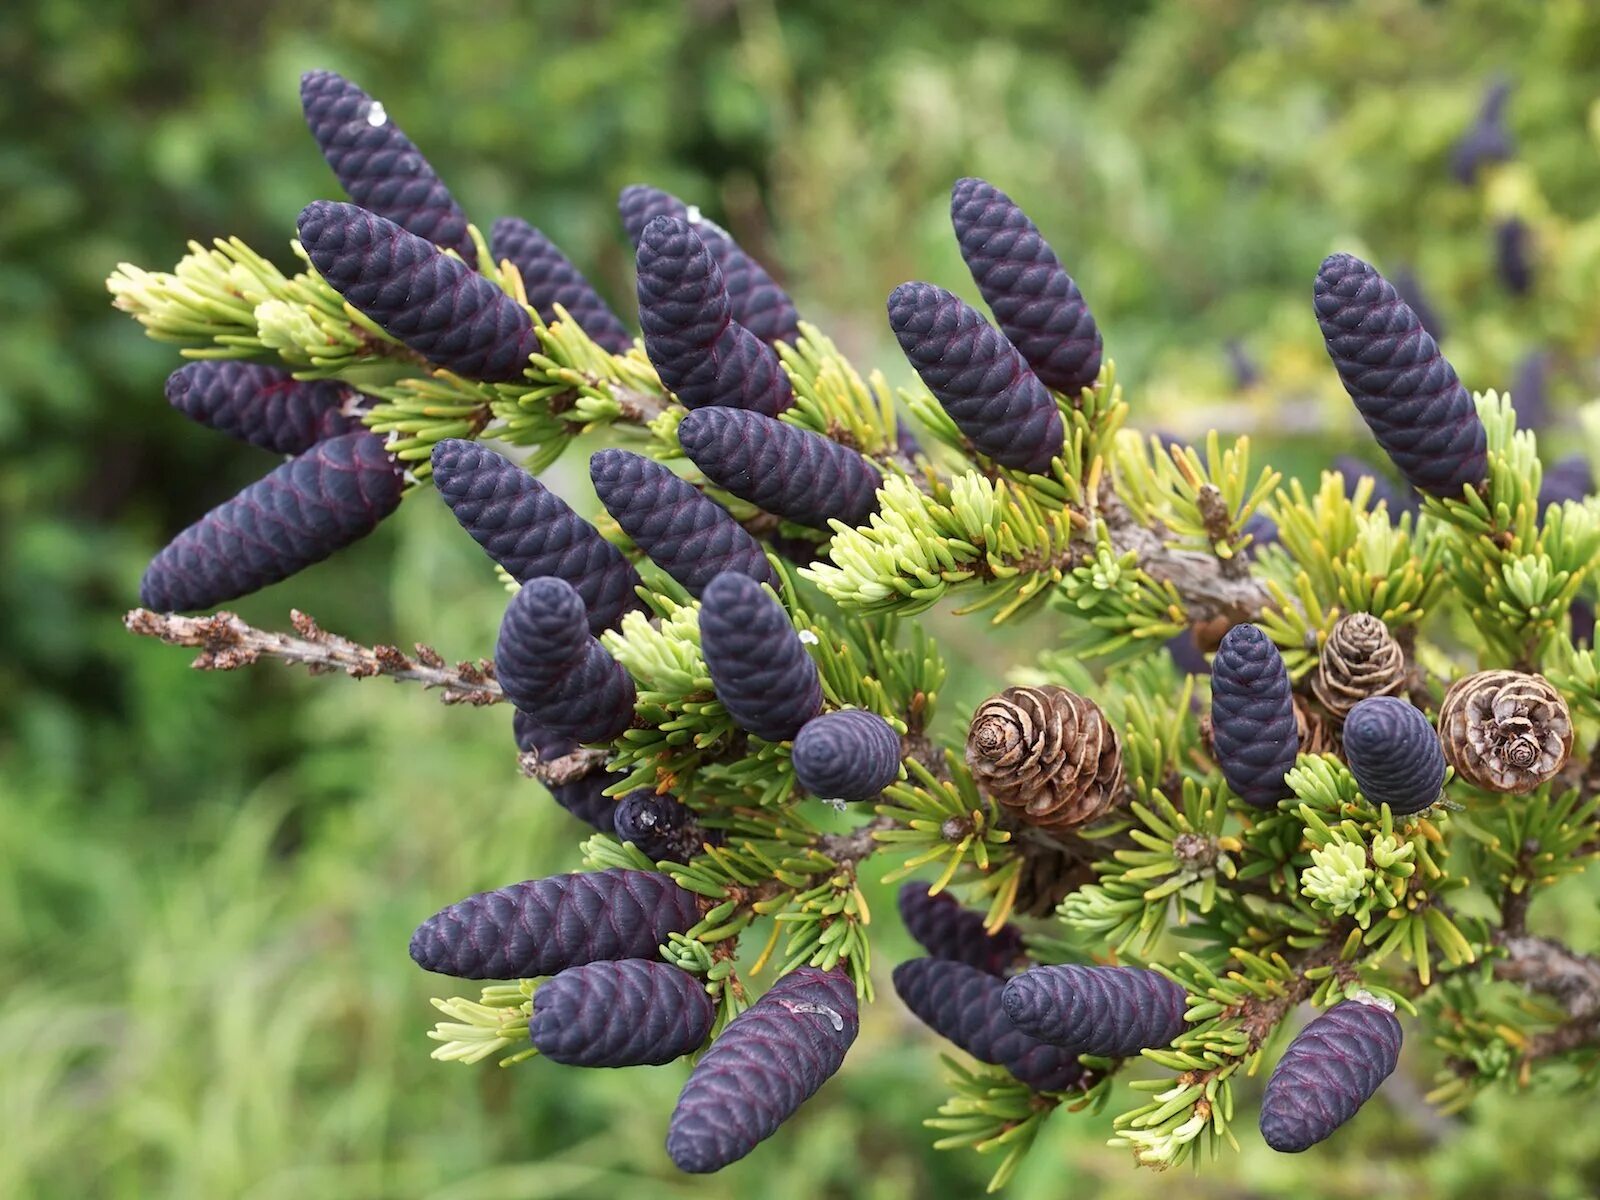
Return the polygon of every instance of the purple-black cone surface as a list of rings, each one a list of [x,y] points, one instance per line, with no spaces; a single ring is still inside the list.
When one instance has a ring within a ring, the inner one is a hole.
[[[870,800],[897,779],[903,754],[900,736],[880,715],[862,710],[851,709],[828,713],[808,721],[795,737],[792,759],[796,777],[801,786],[819,798],[852,801]]]
[[[770,742],[792,738],[822,709],[823,697],[818,671],[782,606],[757,581],[736,572],[721,573],[704,589],[699,619],[702,653],[717,696],[738,726]]]
[[[510,261],[521,274],[528,303],[548,325],[559,319],[555,307],[559,304],[591,339],[610,353],[625,353],[634,341],[627,328],[578,269],[544,233],[519,217],[502,217],[492,226],[490,243],[495,262]]]
[[[1144,1049],[1168,1046],[1185,1029],[1186,990],[1155,971],[1134,967],[1067,965],[1035,967],[1007,981],[1002,994],[1003,1007],[1015,1026],[1032,1037],[1082,1053],[1111,1057],[1128,1057]]]
[[[1299,746],[1290,679],[1280,654],[1265,633],[1252,624],[1235,625],[1224,636],[1212,660],[1212,724],[1216,758],[1231,789],[1254,808],[1271,808],[1290,793],[1283,777],[1294,765]]]
[[[907,930],[916,942],[934,958],[961,962],[997,977],[1003,977],[1022,957],[1024,951],[1021,930],[1007,922],[992,935],[986,930],[982,914],[966,907],[947,893],[929,895],[925,882],[912,881],[902,884],[897,896],[898,909]]]
[[[573,1066],[614,1068],[668,1063],[699,1048],[711,1031],[715,1009],[702,981],[672,965],[658,960],[626,959],[590,963],[565,969],[536,989],[529,1026],[531,1044],[548,1060]]]
[[[616,800],[604,794],[604,789],[620,777],[597,767],[580,778],[566,783],[549,785],[549,791],[556,802],[573,816],[602,832],[613,832]],[[519,752],[536,752],[540,761],[547,763],[579,749],[579,743],[574,739],[545,728],[530,715],[518,709],[513,709],[513,732]]]
[[[319,441],[361,428],[359,419],[343,412],[350,394],[342,385],[330,380],[297,381],[289,371],[263,364],[234,360],[200,360],[186,365],[169,374],[165,387],[166,398],[173,407],[191,419],[244,442],[278,454],[293,455],[308,450]]]
[[[1260,1113],[1260,1129],[1267,1144],[1279,1152],[1301,1152],[1326,1139],[1355,1114],[1396,1067],[1402,1042],[1401,1026],[1393,1013],[1375,1004],[1345,1000],[1308,1024],[1287,1048],[1268,1082]]]
[[[1403,815],[1422,811],[1435,803],[1441,794],[1447,766],[1440,738],[1426,715],[1405,700],[1392,696],[1374,696],[1359,701],[1347,714],[1341,736],[1346,760],[1365,797],[1375,806],[1387,803],[1394,814]]]

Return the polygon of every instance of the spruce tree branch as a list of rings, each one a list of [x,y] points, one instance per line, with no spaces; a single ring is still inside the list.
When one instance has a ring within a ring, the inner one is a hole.
[[[1507,957],[1495,963],[1495,978],[1518,983],[1534,992],[1551,997],[1563,1006],[1575,1022],[1587,1022],[1593,1034],[1600,1034],[1600,958],[1580,953],[1552,939],[1524,934],[1502,935],[1498,940]]]
[[[518,759],[520,768],[525,777],[536,780],[552,788],[576,782],[603,768],[608,755],[608,751],[583,747],[546,761],[535,751],[520,752]]]

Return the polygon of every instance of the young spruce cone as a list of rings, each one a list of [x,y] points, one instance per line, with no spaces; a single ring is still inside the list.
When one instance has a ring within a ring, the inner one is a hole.
[[[882,717],[868,711],[851,709],[824,714],[806,723],[795,738],[791,759],[799,785],[819,798],[847,801],[872,800],[898,777],[902,756],[901,738]]]
[[[1394,815],[1406,815],[1426,810],[1438,800],[1446,773],[1446,761],[1439,737],[1425,715],[1405,700],[1388,696],[1366,698],[1352,708],[1346,718],[1342,735],[1346,762],[1367,800],[1375,806],[1387,803]]]
[[[537,987],[528,1028],[532,1045],[547,1059],[570,1066],[608,1068],[665,1064],[698,1049],[710,1034],[715,1008],[701,981],[667,962],[644,959],[622,959],[570,967]]]
[[[1465,781],[1488,791],[1523,794],[1557,775],[1570,756],[1575,730],[1564,698],[1543,676],[1506,670],[1492,670],[1469,675],[1455,682],[1446,693],[1440,709],[1439,726],[1445,757]]]
[[[1232,627],[1224,636],[1212,662],[1212,735],[1217,761],[1230,788],[1247,803],[1258,808],[1271,808],[1289,794],[1283,777],[1294,764],[1300,746],[1289,674],[1277,649],[1260,629],[1248,623]]]
[[[1562,457],[1543,469],[1537,503],[1541,511],[1553,504],[1568,502],[1581,502],[1595,491],[1595,480],[1586,454],[1579,453]]]
[[[697,1063],[679,1098],[669,1126],[667,1150],[674,1163],[686,1173],[710,1173],[741,1159],[769,1136],[838,1070],[860,1027],[855,986],[842,971],[802,966],[783,976],[745,1012],[730,1022]]]
[[[509,260],[521,274],[528,303],[548,325],[558,319],[555,306],[559,304],[591,340],[613,354],[625,353],[634,342],[630,332],[574,264],[539,230],[520,218],[502,217],[492,226],[490,244],[495,263]]]
[[[1381,446],[1402,473],[1417,489],[1442,498],[1459,498],[1464,487],[1482,485],[1487,473],[1486,434],[1473,400],[1412,309],[1373,267],[1350,254],[1334,254],[1324,260],[1315,282],[1314,305],[1329,354],[1346,389]]]
[[[358,205],[443,248],[456,250],[469,266],[476,266],[476,248],[468,232],[466,215],[416,147],[390,119],[383,106],[351,82],[328,70],[307,71],[301,79],[301,101],[307,125],[347,195]]]
[[[663,216],[652,220],[641,235],[637,257],[637,296],[646,352],[664,384],[690,409],[715,406],[743,409],[775,416],[793,403],[792,389],[773,349],[732,317],[729,298],[716,262],[693,228],[683,221]]]
[[[702,653],[716,694],[737,726],[773,743],[793,738],[822,709],[823,698],[818,671],[783,607],[757,581],[734,571],[718,575],[704,590],[699,619]]]
[[[1185,1029],[1186,989],[1154,971],[1133,967],[1063,965],[1034,967],[1006,982],[1001,997],[1005,1013],[1019,1031],[1077,1053],[1118,1058],[1169,1045]]]
[[[301,382],[281,368],[243,361],[203,360],[190,363],[168,375],[164,395],[173,407],[191,419],[244,442],[278,454],[293,455],[308,450],[319,441],[361,428],[359,420],[345,414],[344,404],[351,393],[334,381]]]
[[[548,729],[584,742],[609,741],[631,725],[637,690],[629,673],[592,637],[581,597],[565,580],[544,576],[530,581],[510,600],[501,625],[495,653],[496,676],[508,699]]]
[[[318,273],[347,301],[390,334],[433,363],[470,379],[501,383],[521,378],[530,356],[540,345],[527,311],[475,270],[386,219],[350,204],[316,201],[302,210],[298,220],[299,239]]]
[[[720,505],[658,463],[626,450],[609,449],[596,452],[590,459],[591,477],[601,502],[638,549],[697,598],[718,574],[734,572],[777,586],[777,580],[760,544]]]
[[[1405,688],[1406,666],[1403,651],[1382,620],[1371,614],[1357,612],[1340,618],[1330,632],[1321,652],[1311,686],[1316,697],[1335,718],[1342,719],[1357,702],[1370,696],[1400,694]]]
[[[161,612],[202,609],[242,596],[286,578],[367,535],[398,506],[403,488],[402,478],[378,436],[360,430],[321,441],[252,484],[184,530],[152,560],[140,584],[141,603]]]
[[[696,897],[666,876],[648,871],[610,869],[598,872],[565,874],[524,882],[467,897],[429,918],[414,932],[410,945],[411,958],[426,970],[466,979],[520,979],[554,974],[568,968],[596,961],[656,957],[671,933],[686,933],[701,917]]]
[[[1045,385],[1073,397],[1097,380],[1102,358],[1102,337],[1081,293],[1030,219],[1006,194],[980,178],[963,178],[952,189],[951,214],[963,259],[1003,333]]]
[[[835,519],[852,526],[864,525],[878,506],[876,493],[884,478],[861,454],[832,440],[759,413],[727,407],[707,407],[690,412],[678,426],[678,442],[711,483],[775,515],[805,526],[824,529]]]
[[[642,581],[627,559],[549,489],[514,463],[474,441],[447,439],[436,444],[431,457],[435,487],[461,525],[519,584],[541,577],[562,578],[577,591],[588,613],[589,627],[594,634],[617,626],[624,614],[642,607],[635,591]]]
[[[1348,1000],[1334,1006],[1306,1026],[1287,1048],[1268,1082],[1260,1113],[1260,1130],[1269,1147],[1281,1152],[1301,1152],[1326,1139],[1358,1111],[1396,1067],[1402,1040],[1400,1024],[1393,1013],[1379,1004]]]
[[[1054,398],[1012,345],[976,311],[947,290],[925,283],[905,283],[896,288],[888,300],[888,320],[904,353],[931,392],[978,451],[1006,467],[1043,474],[1063,448],[1063,423]]]
[[[628,793],[615,801],[613,830],[619,840],[631,843],[651,860],[685,863],[697,853],[708,839],[691,810],[673,795],[642,788]]]
[[[596,767],[572,782],[548,785],[548,789],[556,802],[573,816],[602,832],[613,832],[615,825],[614,813],[617,801],[603,791],[620,776]],[[575,740],[547,729],[526,712],[513,708],[513,731],[518,750],[523,753],[535,753],[539,762],[548,763],[578,749],[580,745]]]
[[[986,928],[981,914],[966,907],[946,892],[930,895],[924,882],[913,881],[902,884],[897,897],[898,909],[905,927],[916,942],[934,958],[960,962],[997,977],[1004,977],[1025,954],[1020,929],[1008,922],[991,935]]]
[[[1527,223],[1517,216],[1510,216],[1496,223],[1494,234],[1496,268],[1501,282],[1511,294],[1523,297],[1533,288],[1535,274],[1533,258],[1532,232]]]
[[[980,785],[1022,821],[1047,829],[1062,830],[1089,823],[1111,810],[1121,800],[1123,779],[1121,751],[1116,733],[1097,704],[1062,687],[1013,687],[984,702],[975,712],[967,736],[966,759]]]
[[[1006,985],[995,976],[962,962],[935,958],[917,958],[899,964],[893,971],[893,985],[902,1002],[924,1024],[980,1061],[1003,1067],[1021,1082],[1038,1091],[1062,1091],[1078,1086],[1084,1073],[1076,1053],[1044,1043],[1015,1027],[1007,1016],[1000,997]]]

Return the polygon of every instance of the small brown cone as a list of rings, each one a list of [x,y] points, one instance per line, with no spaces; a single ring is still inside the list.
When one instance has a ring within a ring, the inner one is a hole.
[[[1337,724],[1316,711],[1299,696],[1295,696],[1293,702],[1297,731],[1299,753],[1313,755],[1337,754],[1341,751]],[[1207,742],[1207,750],[1211,749],[1209,726],[1204,731]],[[1209,717],[1203,719],[1209,725]]]
[[[1046,829],[1063,830],[1094,820],[1110,810],[1121,798],[1123,775],[1120,744],[1104,713],[1092,702],[1059,686],[1011,688],[979,705],[969,729],[966,756],[978,782],[1020,820]]]
[[[1523,794],[1555,776],[1566,762],[1573,744],[1573,727],[1568,707],[1558,691],[1542,676],[1506,670],[1492,670],[1469,675],[1455,682],[1445,694],[1438,723],[1446,758],[1464,780],[1485,790]]]
[[[1355,704],[1371,696],[1400,695],[1405,687],[1406,664],[1403,651],[1382,620],[1368,613],[1353,613],[1341,618],[1333,627],[1323,647],[1311,684],[1312,692],[1335,719],[1341,721]]]

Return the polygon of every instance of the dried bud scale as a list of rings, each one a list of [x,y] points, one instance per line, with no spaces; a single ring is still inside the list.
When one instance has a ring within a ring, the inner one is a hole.
[[[1060,965],[1035,967],[1007,981],[1001,999],[1007,1016],[1017,1028],[1032,1037],[1082,1053],[1111,1057],[1124,1057],[1170,1044],[1185,1028],[1186,989],[1154,971],[1133,967]]]
[[[1048,829],[1067,829],[1094,821],[1114,808],[1122,798],[1123,775],[1120,742],[1104,713],[1091,701],[1057,685],[1011,688],[984,702],[975,712],[968,732],[966,758],[979,785],[1022,821]]]
[[[1275,1151],[1299,1153],[1326,1139],[1352,1117],[1396,1067],[1401,1046],[1401,1027],[1393,1012],[1377,1003],[1349,1000],[1336,1005],[1307,1025],[1287,1048],[1268,1082],[1260,1113],[1260,1128],[1264,1139]]]
[[[599,961],[567,968],[536,989],[529,1026],[531,1044],[549,1060],[578,1067],[607,1068],[664,1064],[697,1050],[710,1034],[715,1008],[701,981],[667,962],[625,958],[619,961]]]
[[[1368,801],[1374,805],[1387,804],[1396,815],[1407,815],[1429,809],[1439,797],[1446,773],[1446,759],[1437,734],[1425,715],[1405,700],[1386,695],[1360,701],[1347,715],[1343,731],[1343,743],[1347,764]]]
[[[1438,719],[1445,758],[1464,780],[1486,790],[1513,794],[1528,792],[1558,775],[1571,753],[1575,731],[1565,699],[1543,676],[1506,670],[1492,670],[1469,675],[1455,682],[1445,694]]]
[[[702,652],[718,699],[738,726],[770,742],[794,738],[804,725],[821,711],[823,696],[818,671],[783,608],[757,581],[736,572],[720,573],[704,590],[699,620]]]
[[[1235,625],[1223,637],[1212,662],[1211,727],[1216,759],[1230,788],[1245,802],[1257,808],[1272,808],[1289,793],[1283,777],[1293,767],[1299,748],[1295,710],[1289,674],[1278,651],[1266,634],[1252,624]]]
[[[1022,932],[1008,921],[991,935],[981,914],[964,906],[948,893],[929,894],[926,883],[913,881],[902,884],[897,896],[898,911],[906,928],[916,942],[933,958],[961,962],[997,977],[1003,977],[1023,956]]]
[[[797,783],[818,798],[860,802],[874,798],[897,778],[902,757],[901,739],[888,722],[876,714],[860,710],[844,710],[819,716],[806,723],[795,738],[792,757]]]
[[[1330,714],[1341,720],[1357,702],[1370,696],[1399,694],[1405,689],[1406,665],[1403,651],[1381,619],[1368,613],[1351,613],[1336,622],[1322,648],[1312,682],[1312,691]]]

